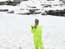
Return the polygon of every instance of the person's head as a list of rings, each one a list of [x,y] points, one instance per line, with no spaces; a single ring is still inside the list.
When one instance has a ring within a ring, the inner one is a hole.
[[[35,25],[38,25],[39,24],[39,20],[37,19],[35,19]]]

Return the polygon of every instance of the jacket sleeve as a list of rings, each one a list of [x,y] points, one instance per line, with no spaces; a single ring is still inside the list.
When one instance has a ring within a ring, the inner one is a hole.
[[[32,33],[36,32],[35,31],[35,28],[31,28]]]

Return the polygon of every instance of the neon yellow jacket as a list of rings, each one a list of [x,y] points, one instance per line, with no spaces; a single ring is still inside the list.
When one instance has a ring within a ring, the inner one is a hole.
[[[42,26],[40,25],[38,25],[37,28],[33,28],[32,31],[34,38],[35,49],[40,49],[38,48],[43,49],[44,49],[43,43],[42,40]]]
[[[42,26],[40,25],[38,25],[37,28],[33,28],[32,31],[33,34],[35,38],[41,38],[42,30]]]

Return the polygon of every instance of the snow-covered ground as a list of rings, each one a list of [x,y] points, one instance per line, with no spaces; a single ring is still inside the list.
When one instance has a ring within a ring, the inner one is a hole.
[[[29,8],[27,6],[33,5],[34,7],[34,4],[29,1],[29,2],[26,3],[24,2],[19,5],[15,6],[11,6],[5,5],[0,6],[0,9],[8,9],[10,11],[14,10],[14,14],[9,14],[5,12],[0,12],[0,49],[19,49],[19,47],[22,47],[22,49],[34,49],[34,41],[33,36],[31,30],[31,26],[34,22],[34,19],[37,18],[39,19],[41,24],[42,24],[43,28],[43,34],[42,35],[45,49],[65,49],[65,17],[53,16],[47,15],[41,16],[43,15],[34,15],[36,14],[32,15],[18,15],[15,13],[21,12],[22,14],[23,10],[22,12],[20,9],[24,9]],[[46,10],[54,9],[55,10],[59,8],[57,6],[56,9],[54,5],[53,8],[45,8],[42,12],[41,10],[42,13],[45,9]],[[36,0],[33,2],[38,4],[36,4],[37,9],[38,8],[40,7],[41,8],[40,4],[38,3],[40,2],[37,3]],[[60,9],[64,9],[65,7],[59,7]],[[24,8],[21,7],[22,5],[23,7]],[[28,11],[23,11],[26,12]],[[48,4],[50,4],[49,2]]]
[[[43,36],[43,40],[45,48],[46,49],[65,49],[65,17],[53,16],[47,15],[41,16],[43,15],[20,15],[10,14],[4,13],[0,13],[0,49],[19,49],[20,45],[22,48],[23,49],[34,49],[34,45],[33,36],[31,32],[31,26],[34,21],[35,18],[38,18],[39,19],[41,24],[42,24],[43,28],[43,34],[42,38]]]

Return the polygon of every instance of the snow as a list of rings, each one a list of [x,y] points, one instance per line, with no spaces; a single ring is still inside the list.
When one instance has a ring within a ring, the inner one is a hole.
[[[19,4],[16,6],[4,5],[0,5],[0,9],[4,10],[2,9],[8,9],[8,12],[14,11],[15,15],[17,13],[27,13],[28,12],[29,14],[29,10],[32,9],[41,9],[38,11],[46,12],[44,11],[53,10],[64,10],[65,8],[63,5],[62,7],[58,4],[64,4],[62,2],[58,0],[56,1],[46,1],[42,2],[44,1],[41,2],[41,0],[36,1],[38,0],[30,0],[28,1],[24,1]],[[44,3],[45,5],[49,4],[47,5],[53,5],[51,6],[53,7],[48,7],[46,8],[43,6],[40,5]],[[53,6],[55,4],[56,5],[57,4],[59,6]],[[37,7],[35,8],[30,8],[32,7]],[[22,9],[22,10],[21,11],[21,9]]]
[[[26,6],[31,6],[29,5],[33,6],[37,6],[37,8],[41,7],[40,8],[42,7],[39,5],[38,6],[39,2],[38,1],[36,5],[35,5],[36,1],[37,0],[35,0],[33,5],[33,3],[31,3],[31,1],[21,3],[20,5],[14,6],[10,6],[6,5],[0,6],[0,9],[8,9],[10,11],[14,10],[16,12],[14,14],[10,14],[5,12],[0,12],[0,49],[19,49],[19,47],[22,47],[22,49],[34,49],[34,41],[33,36],[31,30],[31,25],[34,25],[34,22],[35,18],[38,18],[40,22],[41,25],[42,23],[43,29],[43,35],[42,33],[43,37],[42,35],[43,39],[42,37],[43,40],[45,49],[64,49],[65,47],[65,17],[57,16],[45,15],[43,16],[39,14],[37,15],[33,14],[35,15],[19,15],[15,14],[19,12],[21,13],[28,12],[27,10],[21,10],[19,9],[24,9],[29,8]],[[44,8],[44,10],[49,10],[53,9],[54,10],[58,9],[59,8],[58,7],[54,8],[56,7],[51,8],[49,6],[48,8]],[[61,7],[61,8],[59,6],[60,9],[64,9]],[[23,7],[24,8],[21,7],[22,5]],[[50,4],[49,2],[48,4]]]
[[[30,28],[32,24],[33,22],[34,24],[34,19],[37,18],[39,19],[41,24],[42,24],[43,28],[43,35],[42,38],[43,36],[43,40],[45,48],[45,49],[49,49],[47,48],[52,49],[64,49],[65,47],[65,42],[64,44],[65,40],[65,17],[52,16],[48,15],[46,16],[45,14],[44,16],[40,15],[20,15],[10,14],[4,13],[0,13],[0,48],[3,49],[11,48],[12,49],[19,49],[20,45],[22,48],[23,49],[34,49],[34,43],[33,36],[31,32]]]

